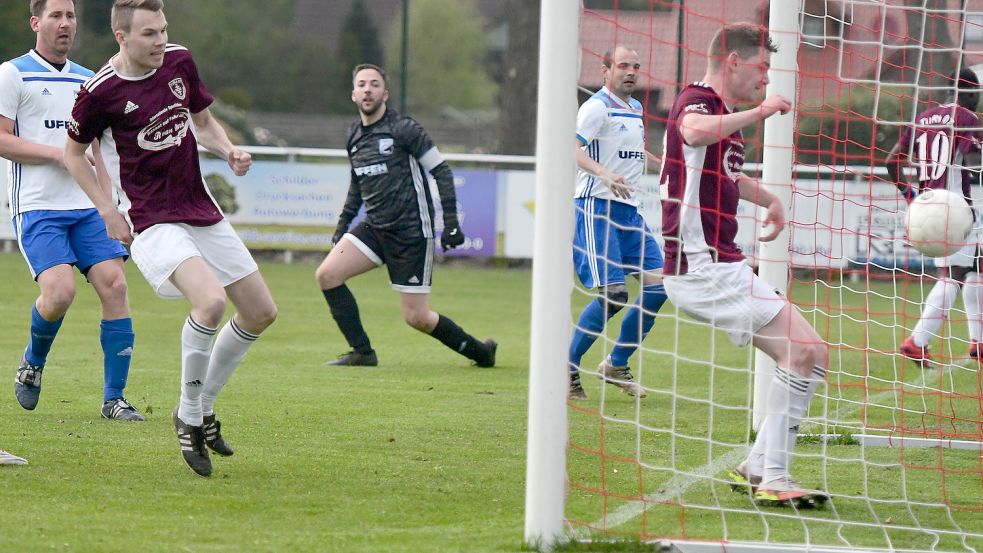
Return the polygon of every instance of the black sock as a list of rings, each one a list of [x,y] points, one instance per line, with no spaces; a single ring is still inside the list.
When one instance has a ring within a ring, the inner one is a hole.
[[[367,354],[373,351],[368,337],[361,323],[358,307],[354,297],[346,285],[342,284],[338,287],[322,291],[330,309],[332,316],[351,347],[359,353]]]
[[[431,335],[449,348],[466,357],[473,360],[483,360],[487,355],[485,346],[475,338],[467,333],[449,318],[438,314],[438,321]]]

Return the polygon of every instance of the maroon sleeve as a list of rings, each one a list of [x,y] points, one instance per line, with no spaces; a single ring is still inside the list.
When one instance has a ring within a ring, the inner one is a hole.
[[[67,135],[73,140],[83,144],[87,144],[100,137],[108,126],[104,119],[103,115],[98,108],[98,98],[83,87],[76,98],[69,123],[67,127]]]
[[[201,80],[195,63],[189,52],[186,58],[184,65],[185,73],[188,79],[189,99],[189,108],[192,113],[198,113],[209,107],[213,102],[213,96]]]
[[[979,152],[981,149],[980,121],[976,114],[961,108],[958,112],[958,118],[956,124],[956,141],[955,148],[964,153],[968,153],[974,151]]]

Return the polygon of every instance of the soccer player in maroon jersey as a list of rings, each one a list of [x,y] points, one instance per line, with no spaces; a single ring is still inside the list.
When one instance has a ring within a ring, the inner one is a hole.
[[[740,198],[767,209],[763,225],[772,229],[760,240],[773,241],[784,227],[784,209],[779,199],[762,187],[758,180],[743,174],[744,150],[742,128],[791,109],[790,100],[775,94],[749,109],[735,112],[736,103],[756,103],[768,81],[771,53],[778,51],[765,29],[749,24],[730,24],[717,33],[709,46],[708,69],[702,81],[688,85],[676,98],[668,116],[661,186],[665,251],[664,284],[671,302],[689,315],[725,331],[736,346],[751,344],[776,360],[777,369],[769,388],[765,419],[761,422],[751,455],[730,473],[738,489],[750,489],[756,503],[811,506],[826,500],[825,493],[805,489],[790,476],[789,466],[799,423],[806,412],[813,393],[825,376],[829,355],[824,341],[785,296],[754,273],[734,241],[737,231],[736,209]]]
[[[192,308],[182,330],[182,386],[180,403],[172,416],[185,462],[197,475],[210,476],[212,467],[206,446],[222,456],[234,453],[223,439],[212,407],[216,397],[255,340],[276,318],[277,308],[254,260],[218,207],[203,182],[197,150],[198,143],[226,161],[238,177],[250,169],[252,156],[231,144],[224,130],[207,109],[214,99],[200,79],[193,59],[187,49],[167,42],[167,24],[161,0],[115,0],[111,23],[120,51],[83,86],[72,113],[65,150],[65,164],[104,218],[110,237],[131,245],[131,256],[144,276],[162,298],[186,297]],[[83,153],[88,144],[99,137],[115,189],[112,196],[101,188]],[[221,330],[217,329],[230,299],[237,311]]]
[[[980,121],[975,112],[981,94],[978,75],[969,68],[949,76],[954,89],[947,102],[919,113],[913,126],[906,128],[884,162],[891,179],[909,202],[920,192],[932,188],[946,189],[961,195],[972,205],[970,187],[973,176],[972,167],[979,171],[981,155]],[[939,269],[938,279],[926,299],[921,316],[911,334],[902,344],[900,353],[920,366],[928,367],[932,361],[928,344],[941,326],[961,289],[968,322],[970,358],[979,361],[983,326],[983,278],[980,271],[980,251],[975,231],[969,244],[950,256],[936,259],[935,264]],[[910,162],[916,170],[917,183],[909,183],[901,170],[904,162]]]

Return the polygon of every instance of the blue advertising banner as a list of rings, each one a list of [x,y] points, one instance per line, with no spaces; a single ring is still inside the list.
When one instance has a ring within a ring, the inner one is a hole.
[[[439,238],[443,229],[443,220],[439,202],[436,202],[436,235],[435,246],[438,252],[450,256],[491,257],[496,256],[497,236],[497,203],[499,173],[491,170],[481,170],[462,169],[454,171],[458,215],[460,224],[465,236],[465,244],[448,252],[440,252]],[[438,197],[435,184],[431,182],[431,191],[434,198]]]

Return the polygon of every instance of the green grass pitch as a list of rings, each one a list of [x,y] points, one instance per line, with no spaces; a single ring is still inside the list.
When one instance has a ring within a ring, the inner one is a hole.
[[[213,457],[215,472],[210,480],[197,477],[182,463],[168,414],[179,396],[179,332],[188,308],[184,302],[158,300],[132,265],[127,263],[137,340],[127,395],[149,417],[146,423],[119,423],[99,419],[102,381],[97,299],[83,282],[50,356],[38,410],[26,413],[15,402],[10,384],[27,337],[30,306],[37,292],[19,254],[0,254],[0,273],[7,285],[0,307],[0,339],[8,373],[6,400],[0,400],[0,447],[28,458],[30,466],[0,468],[0,551],[385,551],[400,552],[517,551],[522,550],[531,273],[520,269],[436,267],[432,306],[480,338],[499,339],[498,369],[480,369],[402,323],[397,294],[389,288],[384,269],[350,281],[381,362],[378,368],[328,368],[323,363],[347,349],[316,286],[311,264],[262,263],[261,268],[280,307],[279,321],[255,345],[216,404],[225,435],[237,452],[232,458]],[[734,449],[685,438],[713,436],[724,443],[741,443],[746,437],[747,410],[708,409],[699,399],[712,397],[720,403],[746,404],[747,375],[718,373],[710,385],[707,356],[723,356],[727,365],[746,363],[747,352],[667,315],[661,318],[646,343],[642,381],[656,391],[639,403],[590,377],[584,381],[592,402],[605,401],[605,414],[617,418],[636,418],[656,430],[675,422],[678,438],[647,430],[640,443],[626,424],[605,422],[605,459],[573,450],[568,456],[571,479],[579,486],[569,492],[568,517],[592,523],[640,495],[658,494],[672,476],[665,468],[696,469]],[[815,456],[797,462],[796,468],[834,471],[835,493],[856,495],[804,522],[781,510],[757,512],[719,481],[704,479],[612,530],[613,535],[631,538],[676,535],[763,539],[766,526],[772,542],[838,544],[832,519],[854,519],[879,525],[844,531],[852,543],[880,544],[892,524],[924,523],[951,530],[953,523],[940,509],[903,503],[939,501],[940,471],[910,469],[893,502],[871,510],[861,497],[867,486],[889,489],[899,481],[895,469],[863,472],[853,463],[828,458],[897,461],[897,450],[862,451],[856,445],[816,444],[800,446]],[[964,479],[967,496],[948,497],[949,502],[979,502],[978,458],[912,449],[911,466],[944,466],[949,479]],[[583,444],[598,445],[600,427],[596,413],[571,410],[571,438]],[[897,365],[856,350],[833,363],[867,366],[886,375]],[[983,519],[978,512],[954,511],[958,524],[968,532],[983,533]],[[925,544],[927,539],[909,532],[895,532],[895,546]],[[673,362],[666,356],[676,342],[695,355]],[[638,443],[648,468],[609,459],[634,456]],[[894,336],[890,332],[864,339],[890,350]],[[855,329],[836,330],[837,339],[857,340]],[[675,387],[691,400],[673,399],[661,391]],[[596,363],[604,348],[598,345],[584,364]],[[609,498],[584,490],[603,486]],[[572,311],[576,314],[584,299],[577,296]],[[604,550],[632,550],[629,544]]]

